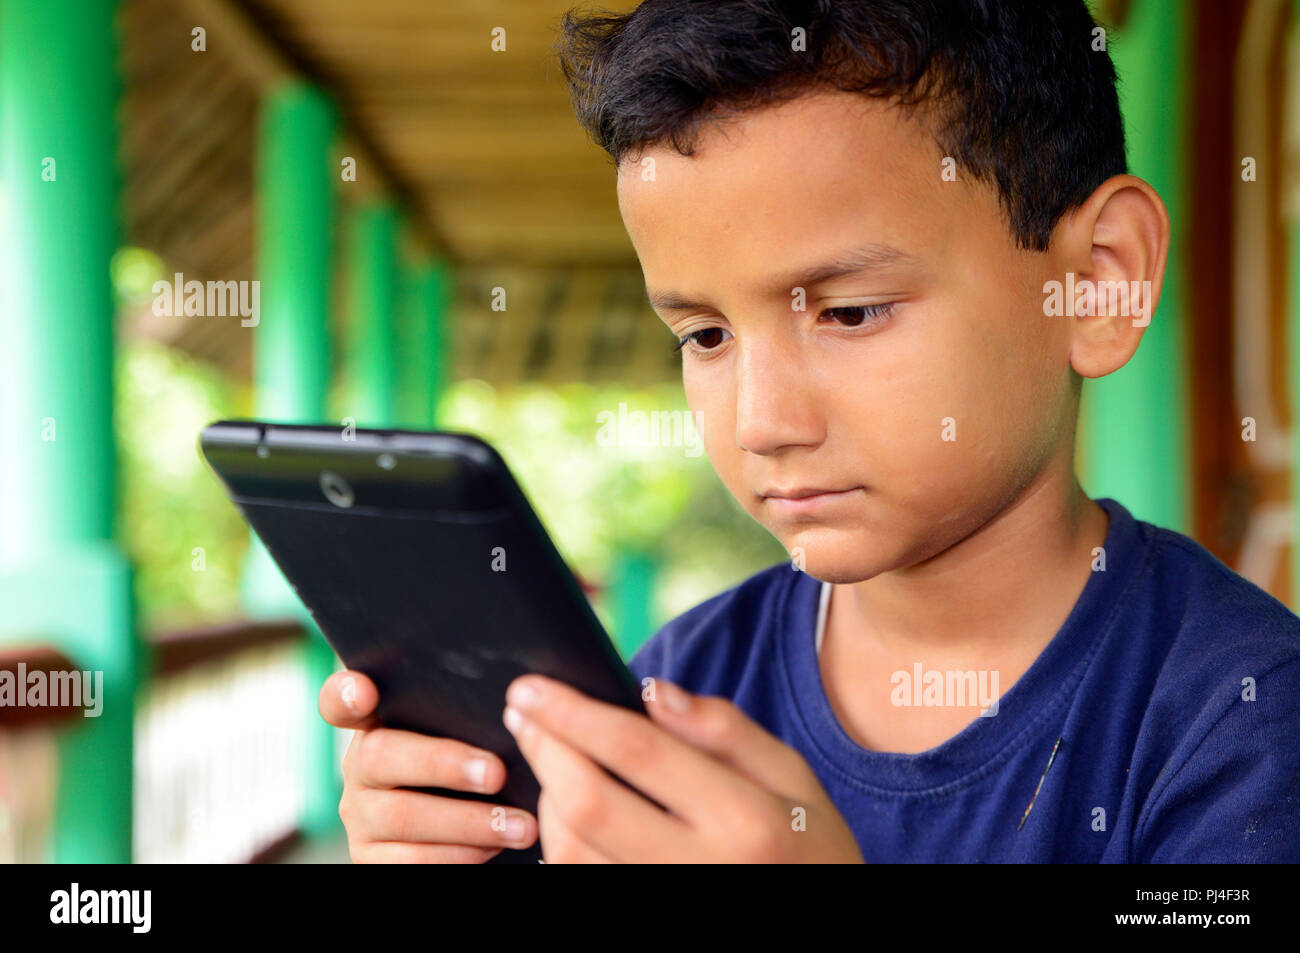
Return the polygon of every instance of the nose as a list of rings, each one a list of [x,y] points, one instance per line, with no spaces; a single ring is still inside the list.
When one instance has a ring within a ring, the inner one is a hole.
[[[736,341],[738,348],[738,365],[736,385],[736,440],[740,449],[760,455],[770,455],[790,446],[817,446],[825,437],[823,409],[803,363],[776,334],[762,340]]]

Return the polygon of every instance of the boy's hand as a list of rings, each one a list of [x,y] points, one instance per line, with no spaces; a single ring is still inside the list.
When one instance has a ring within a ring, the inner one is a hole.
[[[691,695],[665,680],[654,680],[655,699],[645,703],[651,718],[595,700],[559,682],[536,674],[516,678],[507,692],[504,718],[542,786],[538,817],[544,859],[549,862],[860,862],[864,860],[849,828],[800,754],[761,728],[727,699]],[[612,779],[601,765],[623,778],[636,792]]]
[[[456,741],[381,727],[373,714],[380,696],[373,682],[360,672],[346,671],[332,674],[321,687],[318,706],[323,719],[336,727],[356,729],[343,761],[344,790],[338,809],[348,835],[350,857],[356,862],[482,863],[504,849],[528,847],[537,839],[537,820],[530,813],[510,808],[503,824],[492,817],[496,805],[397,789],[418,786],[487,793],[499,791],[506,781],[505,765],[496,755]],[[519,838],[510,840],[512,821],[518,826]]]

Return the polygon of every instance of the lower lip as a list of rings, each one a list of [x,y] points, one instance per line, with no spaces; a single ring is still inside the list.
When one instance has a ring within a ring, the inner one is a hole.
[[[795,499],[772,497],[764,497],[765,502],[778,513],[785,516],[798,516],[817,513],[846,499],[857,490],[848,490],[836,492],[822,493],[807,497]]]

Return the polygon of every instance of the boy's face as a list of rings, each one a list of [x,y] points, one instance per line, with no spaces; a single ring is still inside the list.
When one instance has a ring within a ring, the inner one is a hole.
[[[1070,475],[1075,406],[1069,318],[1044,316],[1043,281],[1063,279],[1049,253],[1017,250],[992,189],[959,168],[945,178],[943,156],[911,114],[850,93],[820,92],[702,128],[693,158],[659,146],[622,163],[617,181],[620,207],[652,296],[674,294],[680,307],[662,301],[655,310],[677,337],[693,336],[683,348],[683,383],[709,458],[730,492],[818,578],[840,583],[858,581],[935,556],[981,527],[1025,489],[1052,459]],[[812,272],[869,246],[889,246],[903,257],[817,281]],[[814,489],[844,491],[795,504],[768,495]]]

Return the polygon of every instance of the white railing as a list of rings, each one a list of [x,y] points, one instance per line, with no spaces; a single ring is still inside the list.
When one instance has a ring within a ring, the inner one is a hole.
[[[240,648],[197,662],[188,660],[180,670],[160,672],[148,686],[137,712],[135,751],[134,852],[136,863],[245,862],[297,830],[306,784],[305,744],[308,717],[315,711],[314,688],[307,685],[300,640],[281,640],[270,644]]]

